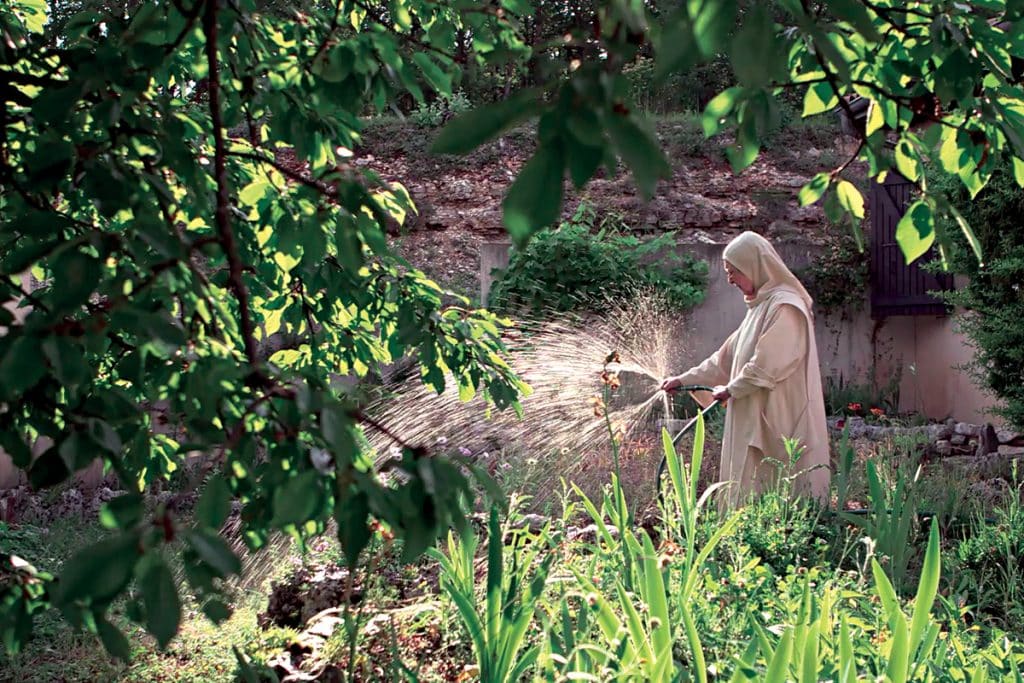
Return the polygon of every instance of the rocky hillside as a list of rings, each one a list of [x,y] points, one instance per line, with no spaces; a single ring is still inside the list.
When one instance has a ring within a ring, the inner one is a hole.
[[[814,173],[840,165],[854,149],[831,122],[806,122],[797,120],[766,141],[765,150],[755,165],[735,176],[724,157],[724,146],[732,141],[723,136],[705,140],[696,115],[678,115],[657,123],[657,132],[673,166],[672,177],[662,182],[651,202],[644,202],[624,168],[612,177],[603,173],[579,192],[568,183],[563,217],[570,217],[581,200],[591,203],[599,213],[638,232],[676,231],[681,241],[726,241],[746,228],[756,230],[775,240],[822,241],[826,222],[819,206],[799,207],[796,192]],[[355,163],[372,168],[388,180],[404,183],[419,210],[394,237],[395,247],[413,263],[444,284],[472,296],[478,289],[478,253],[481,242],[506,239],[501,220],[501,201],[518,170],[533,151],[533,131],[521,128],[465,157],[434,156],[428,150],[436,129],[420,127],[408,122],[390,120],[371,123],[364,136],[364,143],[356,152]],[[855,181],[864,171],[853,165],[845,174]]]

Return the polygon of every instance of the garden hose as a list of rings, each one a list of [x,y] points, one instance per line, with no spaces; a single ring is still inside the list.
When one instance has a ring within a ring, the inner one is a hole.
[[[676,435],[671,439],[674,447],[680,438],[695,426],[699,419],[703,417],[720,403],[718,400],[714,400],[701,410],[698,415],[690,419]],[[663,503],[663,495],[662,482],[667,464],[667,454],[664,452],[657,471],[656,486],[656,491],[659,503]],[[699,391],[706,391],[711,392],[714,388],[704,385],[683,385],[670,391],[684,391],[688,392]]]

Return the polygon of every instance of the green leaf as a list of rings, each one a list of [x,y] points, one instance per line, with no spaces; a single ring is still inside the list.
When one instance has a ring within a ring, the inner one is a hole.
[[[371,537],[371,532],[368,524],[370,511],[368,495],[364,492],[360,491],[340,497],[335,509],[335,519],[337,523],[338,538],[350,569],[356,566],[361,551],[365,548]]]
[[[214,624],[219,624],[231,617],[231,609],[223,601],[215,597],[208,600],[202,607],[203,612]]]
[[[55,485],[64,481],[70,476],[72,470],[65,463],[57,447],[51,447],[45,451],[31,462],[29,469],[29,481],[34,488],[39,489]]]
[[[908,265],[926,253],[931,247],[935,240],[934,219],[931,208],[925,201],[919,199],[910,206],[898,223],[895,236]]]
[[[564,152],[559,144],[547,144],[540,147],[531,159],[524,165],[503,202],[503,221],[515,244],[522,248],[533,233],[556,221],[560,214],[563,196]]]
[[[699,47],[694,38],[693,27],[687,8],[684,6],[679,8],[667,19],[664,27],[658,36],[654,76],[657,81],[661,82],[674,73],[682,72],[692,67],[700,56]]]
[[[103,271],[99,260],[76,249],[68,249],[59,256],[54,264],[54,285],[51,289],[51,299],[54,309],[63,312],[70,311],[84,304],[96,289]]]
[[[686,4],[693,24],[693,39],[705,57],[711,57],[719,53],[723,48],[725,41],[735,24],[737,11],[737,0],[687,0]]]
[[[630,117],[612,114],[607,121],[607,129],[618,153],[629,167],[640,190],[646,198],[650,198],[654,193],[658,180],[670,177],[672,169],[652,133],[642,128]]]
[[[940,149],[940,161],[944,170],[952,174],[959,174],[962,167],[969,163],[969,155],[964,146],[970,143],[965,136],[959,136],[957,129],[943,129],[942,138],[942,145]]]
[[[53,370],[58,381],[67,388],[73,389],[86,382],[90,374],[90,370],[80,346],[69,341],[62,337],[53,336],[43,340],[42,349]]]
[[[431,146],[431,151],[440,154],[465,154],[512,127],[537,115],[542,107],[537,91],[530,89],[519,92],[506,100],[479,107],[456,118],[443,128]]]
[[[911,143],[902,138],[897,144],[894,151],[895,161],[898,172],[912,182],[917,182],[922,173],[921,164]]]
[[[830,174],[822,172],[817,174],[806,184],[802,187],[798,193],[798,201],[801,206],[806,206],[814,203],[819,200],[824,193],[828,190],[831,180]]]
[[[721,131],[724,126],[728,116],[732,113],[744,89],[739,86],[734,86],[723,91],[709,101],[702,114],[702,126],[705,136],[709,138]]]
[[[760,141],[758,137],[756,119],[748,112],[744,112],[737,134],[736,142],[726,149],[726,155],[734,173],[738,173],[751,165],[757,157],[760,150]]]
[[[1011,157],[1013,173],[1015,179],[1018,185],[1024,188],[1024,161],[1014,156],[1015,157]]]
[[[74,555],[64,564],[53,594],[54,604],[59,607],[68,605],[78,600],[88,599],[91,604],[98,605],[106,604],[119,594],[128,584],[138,558],[138,534],[119,534],[85,548]]]
[[[952,216],[971,247],[980,265],[983,265],[983,253],[981,247],[980,241],[969,224],[960,212],[950,203],[947,207],[950,214]]]
[[[793,645],[794,632],[793,628],[787,628],[781,638],[768,665],[764,680],[767,681],[783,681],[787,679],[787,673]]]
[[[146,628],[156,639],[160,648],[163,649],[177,633],[181,617],[181,604],[172,572],[162,559],[150,565],[140,581],[141,592],[146,605]]]
[[[875,100],[871,100],[868,105],[868,109],[866,125],[866,135],[870,136],[877,131],[882,129],[885,125],[883,110]]]
[[[220,475],[214,475],[207,484],[195,507],[195,514],[196,520],[206,527],[212,529],[219,529],[231,512],[231,492],[224,477]]]
[[[413,53],[412,59],[422,71],[427,81],[430,85],[438,94],[445,95],[451,95],[452,86],[451,81],[451,76],[439,67],[431,60],[429,56],[421,52]]]
[[[3,395],[12,398],[18,397],[34,386],[44,375],[46,367],[38,339],[22,335],[18,336],[13,340],[0,361],[0,384],[3,388]]]
[[[922,641],[931,618],[931,611],[938,589],[941,565],[939,541],[938,520],[933,518],[929,534],[929,538],[915,599],[910,632],[909,645],[909,654],[914,655]]]
[[[141,521],[144,509],[142,497],[138,494],[128,493],[109,500],[100,507],[100,521],[107,529],[126,529]]]
[[[731,63],[738,81],[743,85],[757,87],[770,83],[785,71],[787,51],[778,36],[772,18],[762,3],[757,3],[748,13],[745,21],[734,37],[730,52]]]
[[[837,194],[839,202],[843,209],[858,219],[863,219],[865,215],[864,199],[860,192],[850,181],[840,180],[837,186]]]
[[[323,489],[321,483],[322,476],[315,470],[308,470],[289,479],[274,491],[273,504],[273,525],[280,527],[290,524],[300,524],[312,518],[321,504],[323,495]]]
[[[354,420],[347,412],[344,407],[336,403],[329,403],[321,409],[320,426],[325,442],[329,445],[333,455],[342,462],[351,462],[359,450],[353,435]]]
[[[828,5],[836,17],[849,23],[865,39],[870,42],[879,42],[882,38],[872,20],[864,4],[855,0],[828,0]]]
[[[96,626],[99,637],[106,651],[112,656],[126,662],[130,660],[131,656],[131,647],[129,642],[123,633],[109,622],[106,618],[101,615],[96,617]]]
[[[834,109],[838,104],[838,98],[831,84],[827,82],[820,82],[809,85],[804,96],[802,117],[807,117],[822,113]]]
[[[197,529],[184,532],[184,537],[189,545],[199,558],[222,578],[240,572],[241,566],[239,559],[231,550],[223,538],[214,532],[204,529]]]
[[[568,165],[571,179],[577,188],[582,188],[593,176],[600,165],[604,155],[604,148],[581,144],[574,136],[570,135],[565,137],[568,156]]]

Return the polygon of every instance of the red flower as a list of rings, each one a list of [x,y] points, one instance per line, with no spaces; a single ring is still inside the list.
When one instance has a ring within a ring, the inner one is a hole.
[[[883,409],[876,407],[872,407],[870,410],[871,414],[877,417],[881,417],[885,415],[885,411]]]
[[[847,409],[852,412],[862,412],[862,403],[853,402],[848,404]]]

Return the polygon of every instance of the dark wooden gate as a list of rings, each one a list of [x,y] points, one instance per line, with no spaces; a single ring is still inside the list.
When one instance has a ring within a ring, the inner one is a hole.
[[[873,183],[870,191],[871,241],[870,245],[871,283],[871,313],[873,318],[901,315],[942,315],[948,312],[947,305],[927,292],[953,289],[952,275],[929,273],[920,266],[938,256],[933,249],[908,266],[895,237],[898,223],[911,202],[916,189],[913,183],[894,171],[889,171],[883,183]]]

